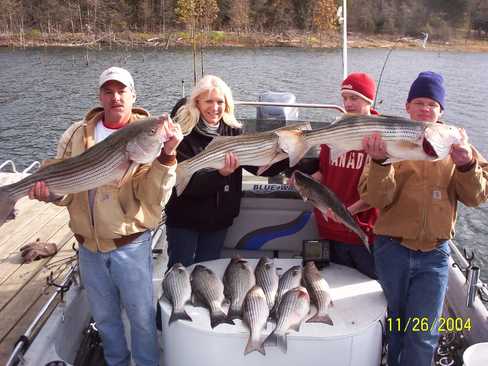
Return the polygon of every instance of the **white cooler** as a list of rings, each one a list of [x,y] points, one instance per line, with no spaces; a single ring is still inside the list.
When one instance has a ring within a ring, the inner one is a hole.
[[[334,305],[330,309],[330,315],[334,323],[333,326],[317,323],[303,323],[299,332],[291,331],[288,335],[288,349],[286,355],[278,347],[265,345],[266,356],[254,351],[244,357],[244,350],[248,340],[248,329],[240,320],[234,320],[235,325],[221,324],[211,330],[208,311],[204,308],[189,305],[185,307],[193,322],[177,321],[168,327],[168,322],[171,312],[171,305],[164,299],[160,300],[162,312],[162,330],[161,345],[165,366],[234,366],[249,365],[258,366],[265,365],[294,366],[304,364],[323,364],[338,366],[379,366],[381,357],[382,337],[382,325],[386,312],[386,302],[379,283],[350,268],[332,263],[321,272],[329,284]],[[221,259],[202,263],[211,269],[221,278],[230,259]],[[293,265],[302,264],[300,259],[275,259],[276,267],[281,268],[280,275]],[[269,334],[273,329],[275,324],[269,320],[265,334]],[[253,268],[257,263],[257,259],[248,259]]]

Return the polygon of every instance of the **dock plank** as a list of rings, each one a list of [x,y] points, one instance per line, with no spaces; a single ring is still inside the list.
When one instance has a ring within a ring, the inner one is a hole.
[[[69,216],[66,208],[23,198],[17,204],[18,214],[15,220],[8,221],[0,227],[0,365],[6,363],[19,337],[25,332],[40,310],[55,289],[46,285],[46,280],[52,271],[58,282],[62,279],[69,269],[71,264],[69,260],[75,254],[72,248],[73,234],[68,226]],[[54,242],[58,245],[58,252],[55,256],[30,263],[22,264],[19,249],[23,245],[37,239]]]
[[[20,247],[19,239],[22,243],[26,238],[30,237],[35,228],[37,228],[37,230],[50,220],[52,215],[67,210],[63,207],[61,207],[36,201],[24,209],[22,214],[17,216],[14,220],[8,221],[0,227],[0,257],[3,257],[8,250],[14,246]]]
[[[23,290],[24,286],[37,276],[40,271],[49,271],[69,259],[73,257],[75,253],[72,248],[72,233],[67,233],[63,230],[60,230],[53,238],[58,244],[58,252],[56,256],[50,258],[46,258],[19,266],[15,269],[13,271],[11,275],[1,283],[0,288],[1,297],[0,298],[0,313],[5,306]]]
[[[12,235],[12,240],[9,249],[9,255],[2,261],[2,265],[0,267],[0,286],[19,266],[20,252],[19,250],[22,246],[34,241],[38,238],[42,241],[51,241],[56,243],[62,238],[54,238],[55,235],[63,226],[69,229],[67,225],[68,217],[67,213],[60,211],[54,211],[48,219],[44,220],[39,220],[41,225],[33,225],[30,233],[23,232],[18,235]]]

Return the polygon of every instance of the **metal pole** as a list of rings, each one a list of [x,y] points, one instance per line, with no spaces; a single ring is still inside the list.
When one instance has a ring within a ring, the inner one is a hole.
[[[343,21],[342,25],[343,35],[343,39],[342,43],[343,47],[343,79],[347,78],[348,70],[348,56],[347,51],[348,53],[347,40],[347,0],[343,0]]]
[[[238,101],[233,102],[235,105],[252,106],[276,106],[285,107],[308,108],[314,108],[329,109],[333,109],[338,111],[342,113],[346,113],[344,109],[338,105],[328,104],[320,104],[298,103],[290,103],[268,102],[260,102]]]

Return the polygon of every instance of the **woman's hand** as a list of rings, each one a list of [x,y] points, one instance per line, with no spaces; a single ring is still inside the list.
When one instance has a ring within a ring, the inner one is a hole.
[[[229,152],[225,155],[224,166],[224,167],[217,171],[223,176],[227,176],[231,174],[238,168],[239,168],[240,164],[237,157],[234,153],[230,152]]]

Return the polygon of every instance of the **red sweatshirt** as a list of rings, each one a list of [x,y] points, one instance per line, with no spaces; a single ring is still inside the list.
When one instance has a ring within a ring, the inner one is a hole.
[[[357,187],[364,167],[369,157],[364,151],[350,151],[340,157],[335,161],[329,163],[329,155],[330,151],[328,145],[321,145],[319,161],[319,169],[322,174],[322,178],[321,183],[325,185],[334,192],[343,203],[347,207],[359,200],[360,198]],[[315,209],[315,215],[320,237],[324,239],[332,240],[352,244],[363,244],[358,236],[343,225],[332,220],[325,221],[323,214],[317,209]],[[354,216],[358,222],[360,227],[368,235],[370,244],[373,244],[373,227],[378,215],[378,209],[372,208],[368,210],[361,212]]]

